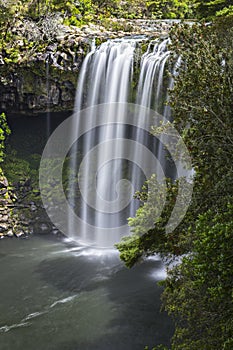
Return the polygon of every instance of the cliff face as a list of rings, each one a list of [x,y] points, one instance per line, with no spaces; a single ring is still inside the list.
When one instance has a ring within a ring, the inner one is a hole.
[[[96,29],[83,28],[69,27],[56,22],[53,26],[48,22],[55,19],[47,17],[46,27],[41,32],[34,22],[29,25],[27,20],[18,21],[14,28],[14,40],[10,43],[6,44],[6,48],[0,52],[0,110],[9,113],[38,114],[39,112],[68,110],[73,108],[78,72],[81,64],[86,54],[90,49],[93,38],[101,35],[101,31]],[[38,32],[36,35],[36,28]],[[50,29],[49,33],[46,32]]]
[[[90,51],[93,40],[98,44],[111,38],[118,38],[131,35],[146,35],[150,37],[158,37],[168,32],[171,22],[163,21],[127,21],[118,20],[115,25],[118,29],[114,31],[95,25],[84,26],[80,29],[75,27],[60,26],[58,32],[53,34],[50,41],[40,49],[36,51],[25,49],[22,39],[15,43],[18,47],[22,46],[22,52],[17,62],[13,63],[9,63],[7,57],[4,57],[4,51],[0,55],[0,111],[8,113],[16,113],[32,115],[48,111],[54,112],[59,111],[72,110],[74,105],[75,95],[78,73],[82,62],[87,52]],[[20,32],[21,28],[20,26],[14,30]]]
[[[35,114],[49,110],[54,111],[68,110],[73,108],[78,72],[84,56],[90,47],[88,40],[83,40],[77,37],[77,40],[67,40],[61,50],[57,42],[47,46],[45,53],[39,53],[26,63],[12,66],[6,71],[3,65],[1,69],[2,71],[0,85],[0,110],[9,113]]]

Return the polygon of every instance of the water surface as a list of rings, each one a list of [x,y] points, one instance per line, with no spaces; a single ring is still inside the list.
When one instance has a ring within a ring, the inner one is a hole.
[[[0,350],[96,350],[143,350],[145,345],[152,346],[161,343],[167,343],[172,333],[172,325],[166,314],[160,312],[160,303],[161,287],[157,286],[157,281],[163,278],[165,273],[162,263],[157,259],[150,259],[130,270],[124,267],[120,261],[117,252],[97,250],[81,247],[53,236],[35,236],[25,239],[4,239],[0,241],[0,261],[1,265],[0,284]]]

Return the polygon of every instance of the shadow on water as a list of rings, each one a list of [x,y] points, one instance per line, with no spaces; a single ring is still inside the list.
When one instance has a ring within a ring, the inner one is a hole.
[[[57,257],[42,261],[38,266],[36,271],[44,281],[63,292],[76,293],[87,293],[99,290],[107,294],[108,301],[114,303],[115,307],[118,311],[114,318],[109,322],[106,329],[106,333],[93,343],[89,338],[84,341],[75,340],[68,343],[56,344],[56,350],[110,350],[143,350],[146,344],[152,347],[159,343],[167,344],[172,334],[173,326],[166,313],[160,313],[161,304],[160,299],[162,288],[156,284],[159,279],[159,274],[163,269],[161,261],[148,260],[140,264],[129,270],[123,266],[116,255],[99,257],[91,256],[84,256],[77,254],[57,258]]]

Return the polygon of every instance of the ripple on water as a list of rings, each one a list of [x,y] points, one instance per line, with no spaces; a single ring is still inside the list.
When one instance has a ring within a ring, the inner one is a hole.
[[[26,327],[30,325],[30,323],[28,322],[19,322],[21,323],[10,325],[11,326],[5,325],[1,327],[0,328],[0,333],[6,333],[11,330],[14,329],[22,327]]]

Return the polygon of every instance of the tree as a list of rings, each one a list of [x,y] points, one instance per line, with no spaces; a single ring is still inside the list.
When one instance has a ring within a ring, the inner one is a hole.
[[[148,12],[158,18],[176,18],[174,19],[181,18],[189,18],[193,15],[191,2],[188,0],[178,1],[180,0],[171,0],[169,1],[165,0],[161,0],[157,1],[151,0],[153,1],[147,1],[146,3],[148,10]]]
[[[196,13],[199,18],[208,18],[210,19],[215,17],[216,16],[228,15],[233,14],[233,5],[231,0],[211,0],[205,1],[207,0],[200,0],[202,1],[197,0],[196,2],[195,0],[196,9]]]
[[[232,293],[233,246],[232,232],[233,228],[233,205],[229,204],[216,215],[210,210],[200,216],[196,222],[196,237],[193,244],[192,253],[182,259],[182,263],[171,270],[164,284],[165,288],[163,295],[163,299],[165,303],[165,308],[174,319],[176,327],[172,348],[178,350],[196,350],[203,349],[207,350],[222,349],[232,349],[233,343],[232,333],[233,327],[232,312],[233,314]]]

